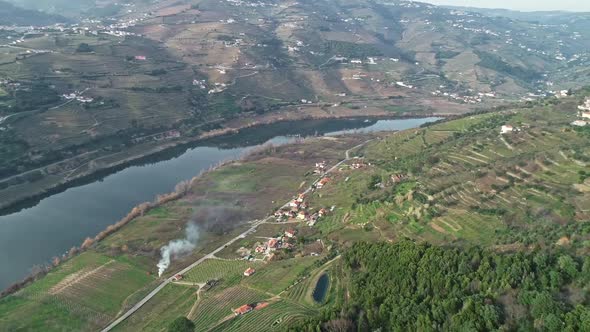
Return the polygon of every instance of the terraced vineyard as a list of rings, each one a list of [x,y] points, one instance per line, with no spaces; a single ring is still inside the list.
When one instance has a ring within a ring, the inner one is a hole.
[[[301,273],[319,259],[318,257],[306,257],[302,258],[296,258],[269,263],[268,265],[258,270],[257,273],[245,280],[245,284],[257,289],[274,294],[278,294],[294,283],[300,273]]]
[[[82,330],[97,329],[105,325],[115,317],[127,298],[137,290],[149,284],[152,279],[143,272],[127,264],[93,253],[84,253],[79,260],[69,261],[50,273],[39,282],[17,293],[13,297],[0,300],[0,312],[4,313],[0,319],[2,326],[12,330],[18,330],[21,326],[63,330],[74,328]]]
[[[243,305],[256,303],[268,299],[270,295],[258,291],[241,286],[236,286],[211,293],[205,293],[202,299],[194,310],[194,317],[190,317],[195,323],[196,327],[196,331],[202,331],[210,329],[225,319],[231,319],[234,315],[233,310]]]
[[[284,331],[285,327],[295,320],[305,318],[315,313],[315,311],[304,307],[288,300],[282,300],[272,303],[268,306],[260,310],[255,310],[243,316],[240,316],[228,321],[212,330],[221,332],[224,331]]]
[[[232,282],[241,279],[245,270],[250,267],[257,268],[263,265],[263,263],[257,262],[249,262],[241,260],[208,259],[204,262],[193,269],[185,275],[182,281],[184,282],[199,283],[204,283],[212,279],[224,279],[224,282]]]
[[[117,327],[116,331],[161,331],[167,328],[170,323],[179,316],[187,316],[197,300],[196,293],[196,288],[172,284],[166,286],[153,300],[149,302],[137,312],[137,314],[132,316]]]
[[[590,196],[585,174],[589,171],[589,150],[585,134],[571,127],[569,123],[577,117],[577,106],[585,97],[581,95],[575,98],[537,105],[532,108],[476,115],[433,125],[427,128],[408,130],[372,143],[361,152],[372,165],[361,172],[349,172],[341,176],[348,180],[330,184],[334,187],[312,198],[312,202],[326,205],[334,201],[339,207],[338,218],[353,224],[370,224],[379,226],[380,234],[398,238],[405,237],[437,243],[462,241],[483,245],[503,244],[515,240],[514,234],[535,237],[530,231],[542,226],[553,228],[589,219]],[[511,125],[518,129],[508,134],[500,134],[501,125]],[[404,178],[400,181],[393,178],[398,175]]]

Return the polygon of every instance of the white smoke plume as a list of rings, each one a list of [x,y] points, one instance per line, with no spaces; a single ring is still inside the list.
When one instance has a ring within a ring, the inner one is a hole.
[[[159,271],[158,272],[159,278],[167,270],[170,265],[172,259],[188,254],[195,249],[197,242],[199,238],[199,228],[195,223],[191,222],[187,225],[186,232],[186,239],[179,239],[171,241],[166,245],[160,249],[161,253],[161,258],[157,266]]]

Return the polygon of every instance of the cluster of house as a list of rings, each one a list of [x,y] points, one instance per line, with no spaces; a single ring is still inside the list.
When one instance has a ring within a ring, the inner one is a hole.
[[[206,89],[207,87],[207,81],[205,80],[200,80],[194,79],[192,83],[193,86],[196,86],[200,88],[201,89]]]
[[[215,83],[215,88],[212,89],[208,91],[208,94],[213,94],[220,93],[226,90],[227,88],[227,84],[223,83]]]
[[[454,92],[447,92],[443,91],[444,86],[440,86],[442,87],[430,93],[434,96],[440,96],[447,97],[448,99],[469,104],[475,104],[480,103],[486,98],[496,98],[496,92],[479,92],[475,93],[471,89],[467,89],[470,95],[464,95]],[[474,94],[470,94],[473,92]]]
[[[262,254],[270,258],[276,250],[281,249],[292,249],[294,246],[292,242],[296,239],[296,230],[286,230],[283,235],[276,238],[271,238],[267,241],[263,243],[256,243],[254,251],[258,254]],[[245,274],[251,269],[244,271],[244,276],[249,276]],[[255,272],[254,270],[250,272]]]
[[[259,8],[257,7],[263,8],[268,6],[272,7],[276,7],[279,5],[272,3],[268,3],[261,1],[253,1],[233,0],[226,0],[226,2],[230,4],[230,5],[242,7],[250,7]]]
[[[182,135],[180,131],[176,130],[171,130],[167,131],[151,135],[134,138],[132,141],[135,144],[144,142],[149,140],[160,141],[173,139],[180,138]]]
[[[325,161],[321,161],[323,162],[315,163],[314,174],[317,174],[322,175],[326,172],[327,164]]]
[[[289,202],[287,206],[275,212],[275,216],[278,221],[293,219],[299,220],[306,223],[310,226],[314,226],[320,218],[324,217],[329,211],[323,208],[314,213],[310,213],[308,204],[305,201],[305,194],[299,194],[297,198]],[[323,188],[330,180],[328,177],[324,177],[319,181],[314,184],[314,188],[319,189]]]
[[[90,97],[85,97],[79,94],[79,92],[73,92],[75,93],[63,94],[62,96],[64,99],[69,100],[77,100],[78,102],[85,103],[90,103],[94,101],[94,99]]]
[[[579,111],[578,114],[578,119],[572,122],[571,125],[576,126],[583,127],[589,124],[590,122],[590,98],[587,98],[584,103],[584,104],[578,106]]]

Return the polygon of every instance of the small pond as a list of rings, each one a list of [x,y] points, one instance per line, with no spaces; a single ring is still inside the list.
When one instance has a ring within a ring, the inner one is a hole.
[[[330,279],[328,274],[327,273],[323,273],[318,280],[315,288],[313,292],[313,298],[315,302],[321,303],[324,301],[330,286]]]

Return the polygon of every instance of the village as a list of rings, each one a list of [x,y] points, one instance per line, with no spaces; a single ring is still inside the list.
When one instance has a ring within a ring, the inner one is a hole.
[[[571,122],[571,126],[583,127],[587,126],[590,122],[590,98],[587,98],[584,103],[584,104],[578,106],[578,119]]]

